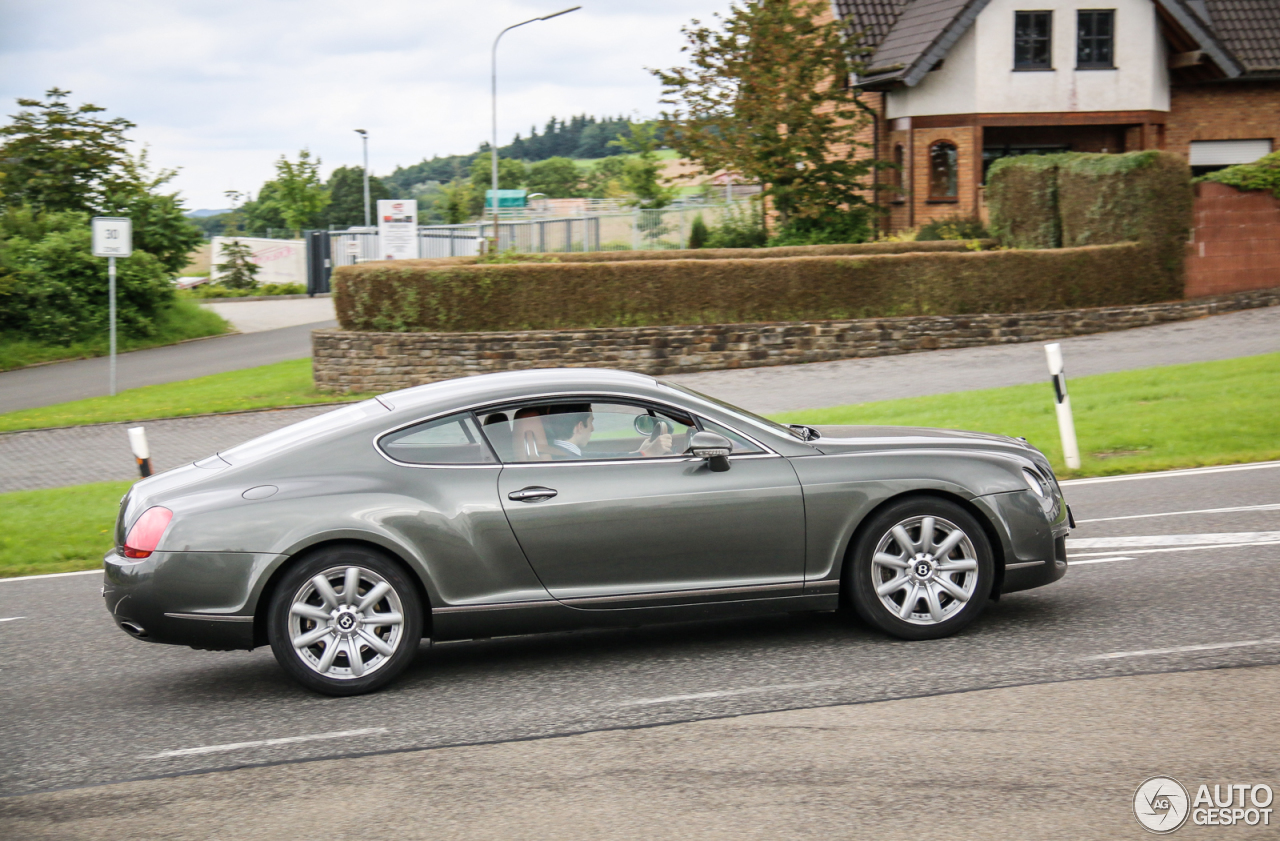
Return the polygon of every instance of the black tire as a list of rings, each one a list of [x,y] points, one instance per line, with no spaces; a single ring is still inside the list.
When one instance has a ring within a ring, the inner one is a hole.
[[[287,571],[272,595],[267,620],[268,641],[279,664],[290,677],[313,691],[332,696],[354,696],[380,688],[402,673],[415,656],[422,634],[423,609],[417,589],[402,566],[373,548],[352,545],[329,547],[303,557]],[[347,599],[346,584],[350,570],[356,570],[355,598]],[[362,612],[357,610],[376,587],[382,595]],[[318,637],[313,644],[295,647],[293,640],[305,637]],[[378,625],[368,620],[386,616],[388,623]],[[329,586],[326,594],[316,582],[321,577]],[[295,615],[295,607],[313,615]]]
[[[891,505],[876,514],[863,528],[845,570],[843,587],[859,618],[890,635],[909,640],[935,639],[955,634],[974,620],[989,601],[994,574],[993,553],[987,535],[975,517],[955,502],[935,497],[912,497]],[[952,539],[951,530],[958,529],[962,533],[956,544],[939,558],[923,550],[926,518],[933,518],[931,549]],[[902,526],[912,545],[905,552],[894,528]],[[901,570],[892,565],[902,560],[909,561]],[[877,593],[881,585],[890,592]],[[909,598],[913,598],[911,608],[905,607]]]

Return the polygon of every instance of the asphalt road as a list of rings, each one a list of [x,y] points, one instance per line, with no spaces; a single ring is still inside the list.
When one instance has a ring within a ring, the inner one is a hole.
[[[120,354],[117,358],[117,382],[120,390],[172,382],[311,356],[311,330],[336,326],[335,320],[314,323],[257,332],[235,334]],[[0,412],[16,411],[108,394],[109,361],[106,356],[20,369],[0,374]]]
[[[211,653],[137,643],[115,628],[100,603],[98,575],[0,581],[1,719],[0,794],[11,795],[242,767],[604,732],[761,713],[827,707],[1082,679],[1280,664],[1280,631],[1273,610],[1280,596],[1280,462],[1187,472],[1077,481],[1065,488],[1080,525],[1072,540],[1072,569],[1063,580],[1047,588],[1006,596],[959,637],[924,643],[896,642],[827,613],[466,642],[422,647],[416,662],[391,688],[371,696],[340,700],[312,695],[287,681],[267,651]],[[1018,696],[1023,727],[1088,714],[1103,752],[1107,727],[1129,740],[1133,715],[1061,707],[1064,702]],[[929,804],[935,822],[937,803],[966,794],[925,773],[919,788],[901,793],[906,801]],[[426,778],[419,796],[450,798],[460,812],[484,809],[450,778]],[[1274,729],[1255,733],[1253,771],[1275,786]],[[1220,727],[1258,725],[1244,713],[1222,704],[1201,713]],[[1136,782],[1162,770],[1135,756],[1109,759]],[[919,736],[918,758],[903,758],[915,770],[947,747]],[[682,748],[691,756],[732,748],[691,736]],[[1004,737],[960,719],[953,729],[978,740]],[[0,822],[29,812],[20,798],[0,801]],[[55,825],[88,801],[71,798],[65,815],[46,814]],[[858,743],[874,747],[886,734],[868,729]],[[356,787],[342,794],[358,809],[359,779],[345,778]],[[1220,767],[1203,758],[1196,773],[1209,777]],[[895,750],[914,737],[909,729],[892,736]],[[590,759],[579,757],[578,778],[591,777]],[[750,774],[719,784],[751,787]],[[829,780],[827,786],[854,785],[857,780]],[[764,726],[752,738],[767,740],[771,731]],[[353,811],[347,829],[363,827]]]

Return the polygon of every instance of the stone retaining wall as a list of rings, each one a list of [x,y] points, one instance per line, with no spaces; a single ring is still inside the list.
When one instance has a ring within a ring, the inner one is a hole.
[[[314,377],[317,387],[340,392],[382,392],[450,378],[509,370],[555,367],[592,367],[630,370],[656,376],[712,370],[769,366],[899,354],[928,350],[1051,340],[1070,336],[1112,331],[1280,304],[1280,288],[1165,303],[1010,315],[922,316],[823,321],[460,333],[359,332],[325,328],[312,332]]]

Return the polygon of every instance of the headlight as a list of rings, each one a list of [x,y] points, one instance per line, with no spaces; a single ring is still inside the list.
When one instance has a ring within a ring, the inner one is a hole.
[[[1042,478],[1039,474],[1023,467],[1022,473],[1028,486],[1036,495],[1042,499],[1049,499],[1051,492],[1046,480]]]

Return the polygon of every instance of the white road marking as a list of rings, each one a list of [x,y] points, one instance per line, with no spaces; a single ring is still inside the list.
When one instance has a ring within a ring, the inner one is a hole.
[[[1280,503],[1240,506],[1210,509],[1205,509],[1120,516],[1112,517],[1085,519],[1076,519],[1077,524],[1102,522],[1163,517],[1237,512],[1280,510]]]
[[[14,617],[0,618],[0,622],[16,621],[17,620],[25,619],[27,617],[19,616]]]
[[[1260,546],[1280,545],[1280,541],[1257,542],[1230,544],[1202,545],[1160,548],[1156,549],[1124,549],[1125,553],[1133,555],[1193,551]],[[1116,550],[1087,553],[1073,553],[1068,556],[1068,562],[1072,563],[1074,558],[1086,558],[1102,556],[1112,556]]]
[[[774,685],[731,690],[726,690],[634,700],[621,702],[617,706],[634,706],[663,704],[684,701],[737,696],[750,694],[819,688],[843,684],[846,681],[832,680],[807,683]]]
[[[39,579],[55,578],[96,574],[100,575],[103,574],[103,569],[99,568],[93,570],[70,572],[14,577],[0,578],[0,583],[34,580]]]
[[[1170,534],[1143,536],[1129,536],[1071,539],[1066,540],[1066,549],[1109,549],[1152,546],[1174,546],[1239,544],[1280,541],[1280,531],[1264,532],[1218,533],[1186,534]]]
[[[1082,560],[1075,560],[1069,559],[1068,564],[1072,567],[1081,565],[1096,564],[1132,560],[1135,558],[1124,556],[1120,557],[1110,557]]]
[[[1280,644],[1280,639],[1264,639],[1197,645],[1182,646],[1169,648],[1115,652],[1082,658],[1087,661],[1108,660],[1134,657],[1153,656],[1256,646]]]
[[[1115,476],[1066,480],[1058,483],[1063,486],[1072,486],[1163,478],[1172,478],[1217,473],[1276,468],[1280,467],[1280,461],[1273,461],[1250,464],[1214,467],[1195,468]]]
[[[197,747],[166,751],[153,755],[143,756],[142,759],[157,759],[197,755],[287,744],[381,734],[388,732],[386,728],[367,728],[358,730],[340,731],[317,734]]]

